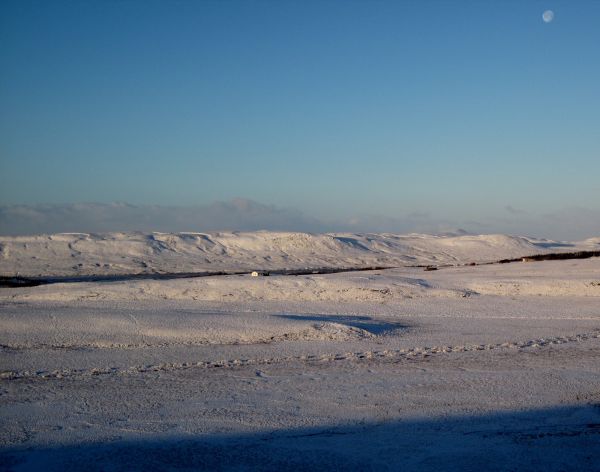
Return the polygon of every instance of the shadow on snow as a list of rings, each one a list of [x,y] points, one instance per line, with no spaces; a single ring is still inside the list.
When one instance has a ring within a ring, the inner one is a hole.
[[[328,426],[278,430],[269,432],[222,435],[159,437],[153,436],[99,443],[89,443],[45,448],[18,446],[0,449],[0,470],[42,470],[53,471],[84,470],[88,472],[110,470],[120,471],[147,470],[378,470],[425,471],[429,470],[478,471],[541,470],[548,471],[571,470],[600,471],[600,407],[589,405],[430,419]]]
[[[308,321],[336,323],[351,327],[358,328],[368,332],[374,335],[390,334],[399,330],[405,330],[409,326],[396,322],[392,322],[385,320],[379,320],[368,316],[356,315],[322,315],[318,314],[312,315],[288,314],[273,315],[285,319],[301,321]]]

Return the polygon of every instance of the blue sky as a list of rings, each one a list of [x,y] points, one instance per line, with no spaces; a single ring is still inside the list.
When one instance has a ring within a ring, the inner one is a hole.
[[[294,208],[324,220],[371,214],[394,218],[417,213],[459,222],[514,216],[506,207],[538,215],[574,207],[600,210],[600,2],[596,1],[304,1],[142,1],[5,2],[0,3],[0,204],[21,205],[124,201],[138,205],[190,206],[242,197],[270,205]],[[551,24],[542,22],[542,13],[549,8],[556,14]]]

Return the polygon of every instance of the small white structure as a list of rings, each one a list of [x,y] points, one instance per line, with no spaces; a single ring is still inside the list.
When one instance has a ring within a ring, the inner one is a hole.
[[[251,274],[252,277],[258,277],[260,275],[259,272],[255,271],[254,270]]]

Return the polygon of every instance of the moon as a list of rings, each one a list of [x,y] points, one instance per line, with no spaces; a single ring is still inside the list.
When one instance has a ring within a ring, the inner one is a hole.
[[[553,21],[554,17],[554,12],[551,10],[547,10],[543,12],[542,17],[542,18],[545,23],[549,23]]]

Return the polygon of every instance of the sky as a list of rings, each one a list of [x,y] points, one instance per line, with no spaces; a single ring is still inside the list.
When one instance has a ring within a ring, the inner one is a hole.
[[[48,232],[37,216],[20,229],[15,215],[53,213],[45,216],[71,228],[79,223],[70,208],[140,208],[147,212],[144,229],[154,215],[157,228],[169,220],[151,212],[158,207],[185,215],[192,207],[204,215],[197,225],[227,229],[280,228],[259,217],[252,225],[250,208],[288,214],[294,230],[337,229],[410,231],[462,228],[475,232],[520,232],[549,237],[588,237],[600,234],[600,2],[596,1],[320,1],[7,1],[0,3],[0,233]],[[233,209],[221,223],[214,208]],[[120,230],[125,226],[116,220],[101,230]],[[552,9],[554,20],[543,22],[542,13]]]

